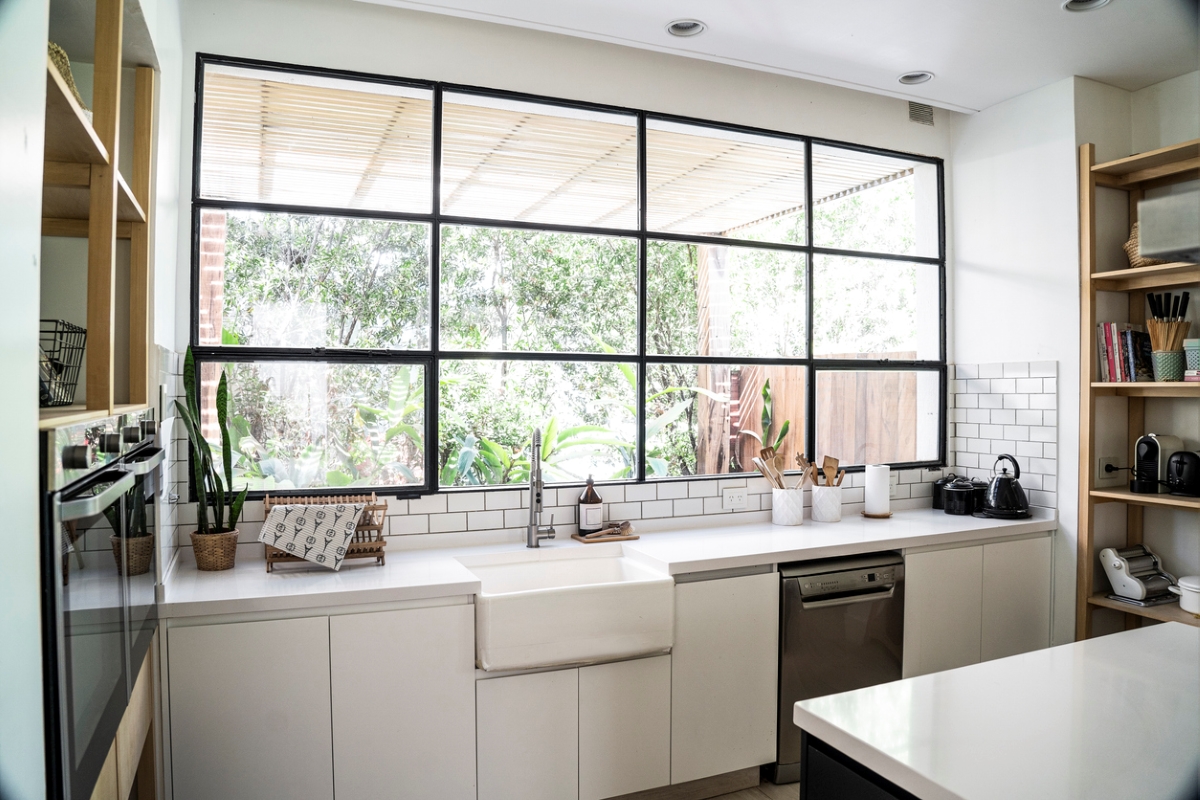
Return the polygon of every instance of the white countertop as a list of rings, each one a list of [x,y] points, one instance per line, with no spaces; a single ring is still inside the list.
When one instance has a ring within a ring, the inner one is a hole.
[[[1200,628],[1177,623],[1166,623],[947,671],[796,703],[795,724],[923,800],[1163,800],[1194,797],[1200,780]]]
[[[282,610],[473,595],[479,591],[480,581],[454,557],[483,552],[523,551],[524,541],[484,546],[388,551],[385,565],[348,563],[339,573],[315,567],[286,565],[267,574],[264,560],[240,558],[234,570],[200,573],[189,559],[176,567],[168,581],[158,613],[165,618]],[[943,545],[1053,530],[1058,526],[1053,510],[1035,508],[1032,519],[1004,521],[952,515],[926,508],[896,512],[889,520],[870,520],[860,516],[848,516],[838,523],[806,523],[796,527],[780,527],[766,522],[643,533],[640,539],[622,543],[624,554],[668,575],[744,567],[886,550]],[[568,537],[541,544],[543,548],[570,548],[587,546]]]

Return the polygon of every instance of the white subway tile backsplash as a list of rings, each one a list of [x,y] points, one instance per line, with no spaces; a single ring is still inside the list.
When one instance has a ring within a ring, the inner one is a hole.
[[[1021,425],[1010,425],[1003,428],[1002,438],[1013,441],[1028,441],[1030,437],[1030,427]]]
[[[990,423],[998,425],[1012,425],[1016,424],[1016,417],[1017,411],[1010,409],[994,409],[989,411],[990,417]]]
[[[979,457],[977,453],[961,452],[955,453],[955,466],[963,468],[977,468],[979,464]]]
[[[992,411],[988,409],[967,409],[965,422],[977,424],[987,424],[992,422]]]
[[[675,499],[673,512],[674,516],[698,516],[704,513],[704,498],[690,498],[686,499]],[[748,495],[748,499],[751,497],[757,497],[757,495]]]
[[[1052,410],[1056,409],[1056,395],[1052,394],[1034,394],[1028,396],[1028,407],[1035,409]]]
[[[1057,444],[1053,443],[1047,443],[1043,445],[1043,454],[1046,459],[1057,459]]]
[[[657,496],[659,500],[668,500],[688,497],[688,483],[683,481],[675,481],[677,482],[661,483],[657,485]]]
[[[722,479],[718,481],[719,494],[728,488],[744,488],[746,485],[746,478],[730,478],[728,479]]]
[[[956,364],[954,374],[956,378],[964,379],[979,378],[979,370],[978,365],[972,364]]]
[[[445,513],[447,509],[447,496],[443,494],[432,494],[410,499],[408,502],[410,514],[436,514]]]
[[[425,515],[402,515],[389,518],[387,522],[387,535],[425,534],[429,532],[429,517]]]
[[[528,525],[529,517],[528,509],[524,508],[504,510],[504,527],[508,528],[523,527]]]
[[[966,409],[982,407],[979,401],[980,396],[976,394],[961,394],[956,396],[955,407]]]
[[[956,426],[956,433],[959,438],[977,438],[979,435],[979,425],[971,423],[961,423]]]
[[[1025,409],[1030,407],[1030,395],[1011,394],[1003,396],[1003,407],[1011,409]]]
[[[731,513],[722,507],[722,498],[718,497],[703,497],[705,514],[710,514]]]
[[[1026,458],[1034,457],[1039,459],[1043,453],[1043,447],[1041,443],[1033,442],[1017,442],[1014,455]]]
[[[1031,458],[1027,468],[1031,471],[1037,473],[1052,475],[1056,473],[1056,462],[1052,460],[1041,458]]]
[[[688,484],[690,497],[715,497],[719,494],[717,482],[710,480],[704,481],[693,481]]]
[[[496,529],[503,528],[505,524],[504,513],[501,509],[493,511],[471,511],[467,513],[467,530],[477,530]],[[555,520],[561,522],[564,520]]]
[[[1026,362],[1008,362],[1003,365],[1003,373],[1005,378],[1023,378],[1028,376],[1029,372],[1029,364]]]
[[[1003,364],[997,363],[991,363],[989,364],[979,364],[979,378],[1003,378]]]
[[[978,395],[978,404],[980,408],[996,409],[1005,407],[1003,395],[991,394]]]
[[[1028,426],[1031,425],[1039,425],[1043,424],[1043,412],[1039,410],[1024,409],[1015,411],[1015,420],[1016,424]]]
[[[1048,410],[1043,412],[1043,424],[1047,426],[1057,426],[1057,412],[1055,411]]]
[[[484,493],[480,492],[466,492],[464,493],[454,493],[448,494],[446,499],[448,512],[465,512],[482,511],[485,507],[485,500]],[[485,527],[500,527],[500,524],[495,526],[480,526],[480,528]]]
[[[1057,394],[1057,378],[1047,378],[1043,380],[1043,392],[1051,394]]]
[[[657,499],[657,484],[633,484],[625,486],[625,502],[635,502],[653,500]]]
[[[1057,362],[1051,361],[1043,361],[1039,362],[1032,362],[1030,365],[1030,377],[1054,377],[1057,373]]]
[[[647,519],[669,517],[673,515],[673,500],[655,500],[653,501],[647,501],[642,503],[642,517]]]
[[[1014,391],[1019,392],[1024,394],[1041,393],[1044,380],[1036,378],[1017,379]]]
[[[996,394],[1010,394],[1016,392],[1016,380],[1009,378],[1003,379],[994,379],[990,381],[991,387],[990,392]]]
[[[641,519],[641,502],[625,502],[623,503],[615,503],[607,506],[610,521],[617,521]]]
[[[979,436],[983,438],[995,439],[1004,437],[1004,427],[999,425],[993,425],[979,425]]]
[[[1056,493],[1034,490],[1029,493],[1029,500],[1031,505],[1045,507],[1056,507]]]
[[[910,486],[910,496],[914,498],[921,497],[931,497],[933,490],[933,483],[918,483]]]
[[[489,510],[497,510],[520,509],[521,492],[517,491],[490,491],[485,493],[485,507]]]
[[[434,513],[429,516],[429,533],[435,533],[467,530],[467,526],[466,513]]]
[[[1055,442],[1057,435],[1057,427],[1045,426],[1030,427],[1030,440],[1040,442]]]

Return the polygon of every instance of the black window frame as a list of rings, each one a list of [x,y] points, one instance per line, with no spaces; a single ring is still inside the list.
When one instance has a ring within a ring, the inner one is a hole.
[[[890,464],[896,470],[944,467],[947,455],[946,224],[944,159],[935,157],[798,134],[616,106],[454,83],[196,53],[191,201],[192,224],[189,340],[197,363],[271,361],[391,364],[421,364],[425,370],[425,483],[368,487],[381,496],[414,497],[438,492],[520,488],[508,484],[479,487],[440,487],[438,479],[438,365],[443,360],[512,360],[634,363],[637,371],[636,430],[637,471],[634,478],[605,482],[613,484],[707,480],[757,475],[753,472],[647,478],[645,459],[645,404],[647,364],[800,366],[806,370],[804,452],[815,453],[817,422],[817,373],[829,371],[937,372],[939,379],[938,459]],[[428,350],[372,350],[341,348],[261,348],[241,346],[199,346],[200,222],[203,210],[241,210],[365,218],[430,224],[430,341]],[[430,90],[432,94],[431,213],[415,213],[208,199],[200,195],[204,76],[206,65],[229,66]],[[440,350],[440,236],[442,224],[624,237],[637,240],[637,353],[630,354],[506,351],[502,352]],[[441,213],[442,102],[446,92],[635,116],[637,134],[637,229],[620,229],[457,216]],[[668,241],[761,249],[805,254],[806,344],[805,357],[736,357],[648,355],[646,349],[647,274],[647,241]],[[778,243],[648,230],[646,121],[652,120],[800,142],[805,144],[805,244]],[[935,360],[813,358],[814,257],[824,255],[929,265],[938,267],[939,317],[939,358]],[[819,247],[814,245],[812,146],[825,145],[853,152],[903,159],[937,167],[938,256],[930,257]],[[312,489],[272,490],[274,494],[343,495],[348,487],[325,487]],[[865,465],[851,465],[847,472],[862,472]],[[267,492],[251,491],[250,498],[260,499]],[[568,482],[554,485],[569,487],[577,484]]]

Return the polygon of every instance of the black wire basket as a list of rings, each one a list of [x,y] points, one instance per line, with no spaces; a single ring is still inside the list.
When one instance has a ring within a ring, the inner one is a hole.
[[[40,347],[39,394],[41,407],[57,407],[70,405],[74,402],[86,341],[86,329],[62,320],[42,319],[40,330]]]

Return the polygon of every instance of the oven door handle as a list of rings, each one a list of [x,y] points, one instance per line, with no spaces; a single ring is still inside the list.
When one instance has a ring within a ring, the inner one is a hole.
[[[146,458],[135,461],[126,462],[124,465],[130,473],[137,476],[146,475],[162,464],[165,458],[165,451],[160,448],[152,455]]]
[[[860,594],[828,600],[803,600],[800,606],[805,609],[824,608],[889,599],[894,596],[895,583],[885,591],[878,591]]]
[[[134,486],[136,476],[132,473],[123,472],[121,477],[99,494],[62,502],[60,508],[60,521],[65,522],[73,521],[94,516],[110,505]]]

